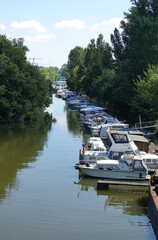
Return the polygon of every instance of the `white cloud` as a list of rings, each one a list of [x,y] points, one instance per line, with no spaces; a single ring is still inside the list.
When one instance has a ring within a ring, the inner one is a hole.
[[[64,20],[56,24],[56,29],[67,30],[81,30],[88,27],[87,26],[83,21],[76,19],[72,19],[74,20]]]
[[[5,25],[1,24],[0,23],[0,28],[1,30],[5,30],[6,29]]]
[[[11,30],[16,31],[18,30],[23,31],[29,31],[29,32],[31,31],[39,33],[43,33],[45,32],[45,28],[40,24],[42,23],[33,20],[29,20],[27,21],[19,22],[19,23],[16,21],[12,22],[10,25]]]
[[[99,31],[97,32],[101,31],[104,31],[113,32],[114,28],[119,28],[120,24],[120,20],[121,22],[122,18],[113,18],[111,19],[102,21],[101,23],[94,24],[91,28],[92,31]]]
[[[56,37],[54,34],[50,34],[47,33],[43,34],[42,34],[34,36],[25,36],[24,39],[28,42],[41,42],[53,39],[57,38]]]

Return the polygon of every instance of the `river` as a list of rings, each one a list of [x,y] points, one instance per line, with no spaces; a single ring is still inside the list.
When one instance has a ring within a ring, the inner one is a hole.
[[[0,126],[0,231],[0,240],[85,240],[119,240],[134,240],[132,239],[146,240],[155,239],[155,237],[147,213],[148,189],[139,189],[134,188],[130,189],[117,187],[108,191],[96,190],[97,183],[95,179],[85,177],[74,169],[74,164],[78,162],[79,154],[79,150],[82,146],[83,140],[89,136],[82,129],[76,113],[68,111],[63,100],[53,97],[53,103],[49,109],[56,121],[52,123],[49,119],[46,123],[32,124],[6,125]]]

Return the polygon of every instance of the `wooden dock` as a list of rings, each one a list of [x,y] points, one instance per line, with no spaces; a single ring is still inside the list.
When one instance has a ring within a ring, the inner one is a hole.
[[[108,190],[109,190],[109,185],[119,185],[128,186],[143,187],[149,187],[150,183],[149,185],[149,182],[143,182],[137,181],[139,182],[134,182],[128,181],[130,182],[125,181],[121,181],[105,180],[98,180],[97,185],[97,189]]]
[[[133,128],[138,129],[140,130],[141,128],[141,130],[151,128],[155,128],[156,126],[156,121],[153,121],[141,122],[141,118],[139,122],[140,123],[135,123],[135,127]]]

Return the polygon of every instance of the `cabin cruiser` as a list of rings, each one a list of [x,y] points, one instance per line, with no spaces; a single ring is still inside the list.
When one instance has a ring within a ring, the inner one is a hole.
[[[142,151],[142,149],[146,147],[147,141],[145,137],[139,134],[141,132],[132,132],[130,135],[130,131],[112,130],[107,130],[108,137],[106,141],[106,144],[107,142],[109,146],[108,155],[110,159],[112,159],[119,160],[124,153],[128,151],[131,152],[132,152],[136,155],[141,157],[144,161],[148,168],[156,168],[156,164],[158,168],[158,155],[149,153],[146,151]],[[139,145],[139,149],[138,147]]]
[[[85,161],[88,162],[88,158],[92,160],[95,161],[95,158],[97,162],[97,160],[96,156],[92,156],[93,152],[93,151],[97,152],[101,151],[105,158],[104,160],[110,159],[113,160],[120,160],[123,155],[128,152],[133,153],[133,155],[137,155],[143,159],[148,168],[153,169],[154,167],[154,169],[158,168],[158,155],[156,154],[149,153],[148,150],[149,143],[147,139],[142,135],[141,136],[141,132],[131,131],[116,130],[112,129],[108,129],[107,132],[107,138],[103,138],[97,137],[90,138],[92,143],[89,147],[87,143],[87,149],[83,147],[83,150],[80,150],[80,154],[79,163],[84,163]]]
[[[103,178],[113,179],[126,180],[146,180],[148,175],[148,172],[146,164],[140,156],[133,155],[132,157],[123,157],[119,160],[107,159],[97,160],[97,161],[93,163],[81,164],[75,165],[75,167],[85,174],[92,177]]]

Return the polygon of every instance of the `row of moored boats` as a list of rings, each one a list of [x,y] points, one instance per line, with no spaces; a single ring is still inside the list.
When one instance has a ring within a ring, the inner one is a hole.
[[[92,135],[86,143],[82,144],[82,149],[80,149],[79,162],[75,164],[75,168],[78,169],[85,174],[92,177],[113,179],[128,180],[145,180],[149,178],[149,174],[154,172],[154,169],[158,169],[158,155],[154,153],[149,153],[149,147],[150,143],[144,136],[143,132],[129,128],[129,125],[118,120],[107,113],[105,108],[100,107],[95,104],[90,102],[81,96],[77,95],[70,91],[65,89],[57,90],[57,96],[61,97],[65,100],[68,107],[80,113],[80,118],[83,125],[91,130]]]

